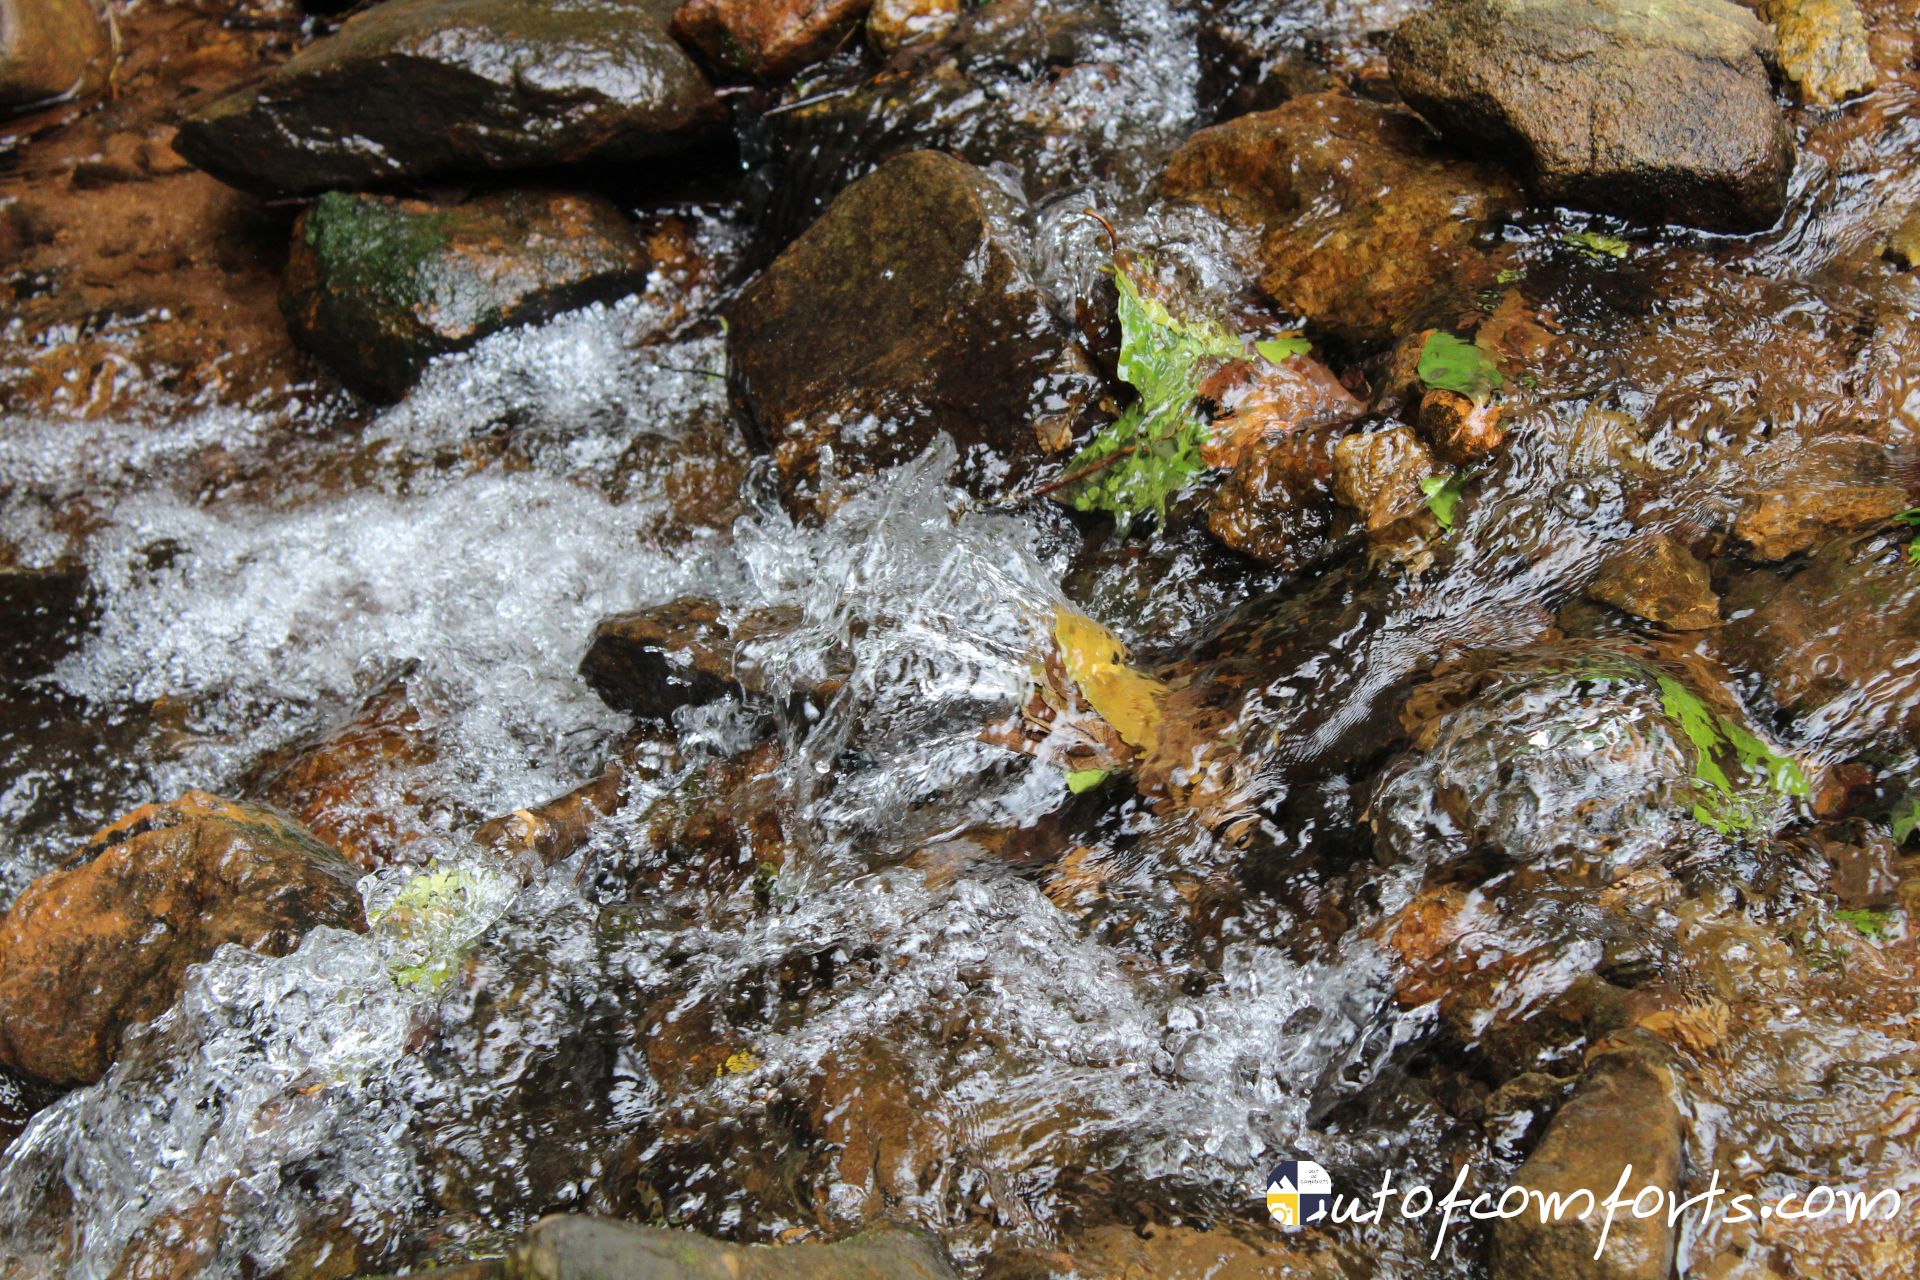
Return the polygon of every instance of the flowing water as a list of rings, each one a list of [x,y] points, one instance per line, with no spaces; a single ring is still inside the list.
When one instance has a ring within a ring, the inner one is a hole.
[[[1315,1158],[1348,1190],[1398,1181],[1499,1187],[1524,1159],[1539,1111],[1488,1103],[1503,1080],[1577,1077],[1585,1033],[1540,1015],[1585,974],[1631,989],[1659,979],[1727,1015],[1688,1062],[1687,1166],[1771,1186],[1916,1182],[1909,971],[1857,943],[1836,978],[1826,850],[1809,800],[1736,777],[1754,836],[1696,821],[1694,759],[1660,681],[1691,680],[1811,773],[1866,758],[1889,803],[1914,762],[1900,727],[1918,703],[1912,654],[1803,719],[1768,716],[1763,675],[1580,599],[1608,550],[1643,532],[1725,529],[1752,479],[1869,430],[1910,470],[1920,393],[1909,337],[1920,289],[1860,248],[1920,191],[1904,81],[1873,100],[1881,125],[1823,144],[1831,119],[1806,115],[1793,207],[1778,230],[1748,242],[1670,232],[1601,267],[1565,245],[1580,215],[1536,211],[1501,233],[1531,314],[1559,339],[1429,565],[1408,574],[1344,536],[1294,571],[1232,560],[1191,524],[1129,541],[1042,501],[992,509],[956,487],[951,444],[885,472],[821,522],[795,524],[731,432],[718,328],[646,346],[647,302],[591,306],[438,361],[403,403],[378,413],[318,391],[238,408],[169,400],[107,418],[11,417],[0,443],[0,534],[31,564],[80,549],[94,616],[46,673],[8,686],[0,752],[0,903],[128,808],[194,787],[234,794],[268,761],[402,679],[422,751],[375,768],[351,803],[396,825],[405,857],[366,877],[367,934],[321,928],[277,959],[227,947],[195,971],[173,1009],[130,1034],[109,1074],[43,1108],[0,1159],[0,1277],[110,1277],[138,1253],[219,1224],[204,1276],[260,1276],[350,1250],[368,1267],[484,1254],[546,1211],[596,1211],[760,1242],[842,1232],[884,1215],[933,1227],[963,1264],[1111,1223],[1225,1228],[1258,1220],[1266,1171],[1283,1157]],[[1064,313],[1100,279],[1106,235],[1076,211],[1094,203],[1197,298],[1230,307],[1252,274],[1247,243],[1149,191],[1169,147],[1205,122],[1189,12],[1144,0],[1121,7],[1119,81],[1045,83],[1099,129],[998,175],[1029,199],[1041,283]],[[1186,697],[1198,755],[1232,742],[1220,797],[1168,808],[1114,784],[1069,797],[1058,770],[982,738],[1027,696],[1063,605],[1100,619]],[[640,743],[576,673],[596,620],[691,593],[784,620],[751,649],[767,691],[680,710],[669,734]],[[559,796],[626,751],[652,760],[579,848],[552,866],[505,867],[473,838],[481,821]],[[1486,1234],[1392,1220],[1340,1228],[1327,1256],[1349,1275],[1484,1275]],[[1442,890],[1463,895],[1453,983],[1500,975],[1484,1001],[1423,998],[1393,935],[1410,905]],[[1764,1244],[1788,1274],[1862,1274],[1869,1237],[1749,1235],[1710,1221],[1682,1233],[1680,1274]],[[782,211],[748,183],[738,199],[689,208],[703,254],[745,265]],[[426,934],[385,910],[431,860],[456,888]],[[737,826],[719,855],[659,815],[716,804]],[[717,469],[719,500],[676,504],[674,458]],[[693,297],[699,316],[718,316],[742,270]],[[1904,533],[1865,535],[1859,555],[1902,560]]]

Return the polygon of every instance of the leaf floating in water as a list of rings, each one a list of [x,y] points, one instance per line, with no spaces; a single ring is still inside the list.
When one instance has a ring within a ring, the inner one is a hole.
[[[716,1067],[716,1079],[747,1074],[757,1069],[761,1064],[761,1059],[751,1051],[741,1050],[732,1053]]]
[[[1070,792],[1077,795],[1091,790],[1099,786],[1111,775],[1107,769],[1094,768],[1070,771],[1065,778]]]
[[[1562,237],[1563,242],[1573,247],[1590,260],[1601,261],[1607,258],[1624,259],[1628,254],[1630,246],[1625,240],[1593,231],[1579,230],[1565,233]]]
[[[1209,428],[1195,401],[1210,361],[1247,359],[1243,342],[1213,322],[1177,320],[1162,303],[1146,295],[1124,264],[1115,262],[1121,341],[1117,371],[1139,393],[1139,399],[1117,420],[1104,429],[1067,464],[1067,474],[1091,473],[1067,487],[1067,498],[1078,510],[1110,512],[1124,527],[1150,509],[1163,518],[1167,501],[1207,468],[1201,454]]]
[[[1741,795],[1721,764],[1721,758],[1730,750],[1743,769],[1761,773],[1768,788],[1780,796],[1804,798],[1810,795],[1810,785],[1800,765],[1793,758],[1779,754],[1745,728],[1712,709],[1704,700],[1672,676],[1657,676],[1664,713],[1678,725],[1693,747],[1698,799],[1693,809],[1694,818],[1728,836],[1760,829],[1764,817],[1747,798]]]
[[[1138,750],[1150,753],[1157,745],[1161,711],[1160,701],[1168,687],[1126,665],[1126,649],[1110,631],[1091,619],[1063,607],[1055,607],[1055,638],[1064,668],[1090,707],[1116,731],[1124,742]]]
[[[1428,507],[1444,532],[1451,532],[1454,526],[1456,511],[1460,500],[1463,495],[1466,478],[1466,472],[1458,472],[1450,474],[1429,477],[1420,482],[1420,486],[1426,497]]]
[[[1429,336],[1422,349],[1417,366],[1418,376],[1426,387],[1450,391],[1473,400],[1476,405],[1484,405],[1491,393],[1503,385],[1504,379],[1492,358],[1479,347],[1452,334],[1436,331]]]
[[[1850,926],[1868,940],[1878,942],[1890,940],[1893,935],[1892,913],[1886,910],[1869,908],[1835,910],[1834,917]]]
[[[1277,365],[1292,357],[1306,355],[1311,351],[1311,341],[1303,336],[1294,333],[1254,342],[1253,348],[1261,357]]]

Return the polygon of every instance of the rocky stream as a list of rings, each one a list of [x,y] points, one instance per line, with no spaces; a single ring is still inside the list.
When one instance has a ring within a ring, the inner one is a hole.
[[[0,0],[0,1280],[334,1280],[432,1271],[447,1280],[1426,1280],[1909,1280],[1919,1263],[1920,1123],[1920,9],[1902,0]],[[1365,1211],[1383,1184],[1482,1198],[1503,1212],[1311,1212],[1305,1161]],[[1618,1184],[1685,1211],[1568,1217],[1503,1209]],[[1893,1193],[1892,1214],[1803,1210]]]

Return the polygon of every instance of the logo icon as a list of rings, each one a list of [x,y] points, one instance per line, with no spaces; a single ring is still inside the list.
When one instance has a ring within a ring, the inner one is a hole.
[[[1314,1161],[1290,1161],[1275,1166],[1267,1181],[1266,1202],[1271,1220],[1289,1231],[1319,1220],[1330,1212],[1332,1204],[1332,1181],[1326,1170]]]

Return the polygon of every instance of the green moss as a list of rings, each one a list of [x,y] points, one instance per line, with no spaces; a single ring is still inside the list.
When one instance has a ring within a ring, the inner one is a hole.
[[[1892,912],[1884,909],[1862,908],[1834,911],[1835,918],[1848,925],[1870,941],[1879,942],[1892,938]]]
[[[303,227],[306,244],[319,260],[329,290],[343,289],[368,293],[394,306],[410,306],[418,290],[420,268],[449,245],[456,219],[452,212],[410,212],[382,199],[336,192],[324,195],[308,210]]]

